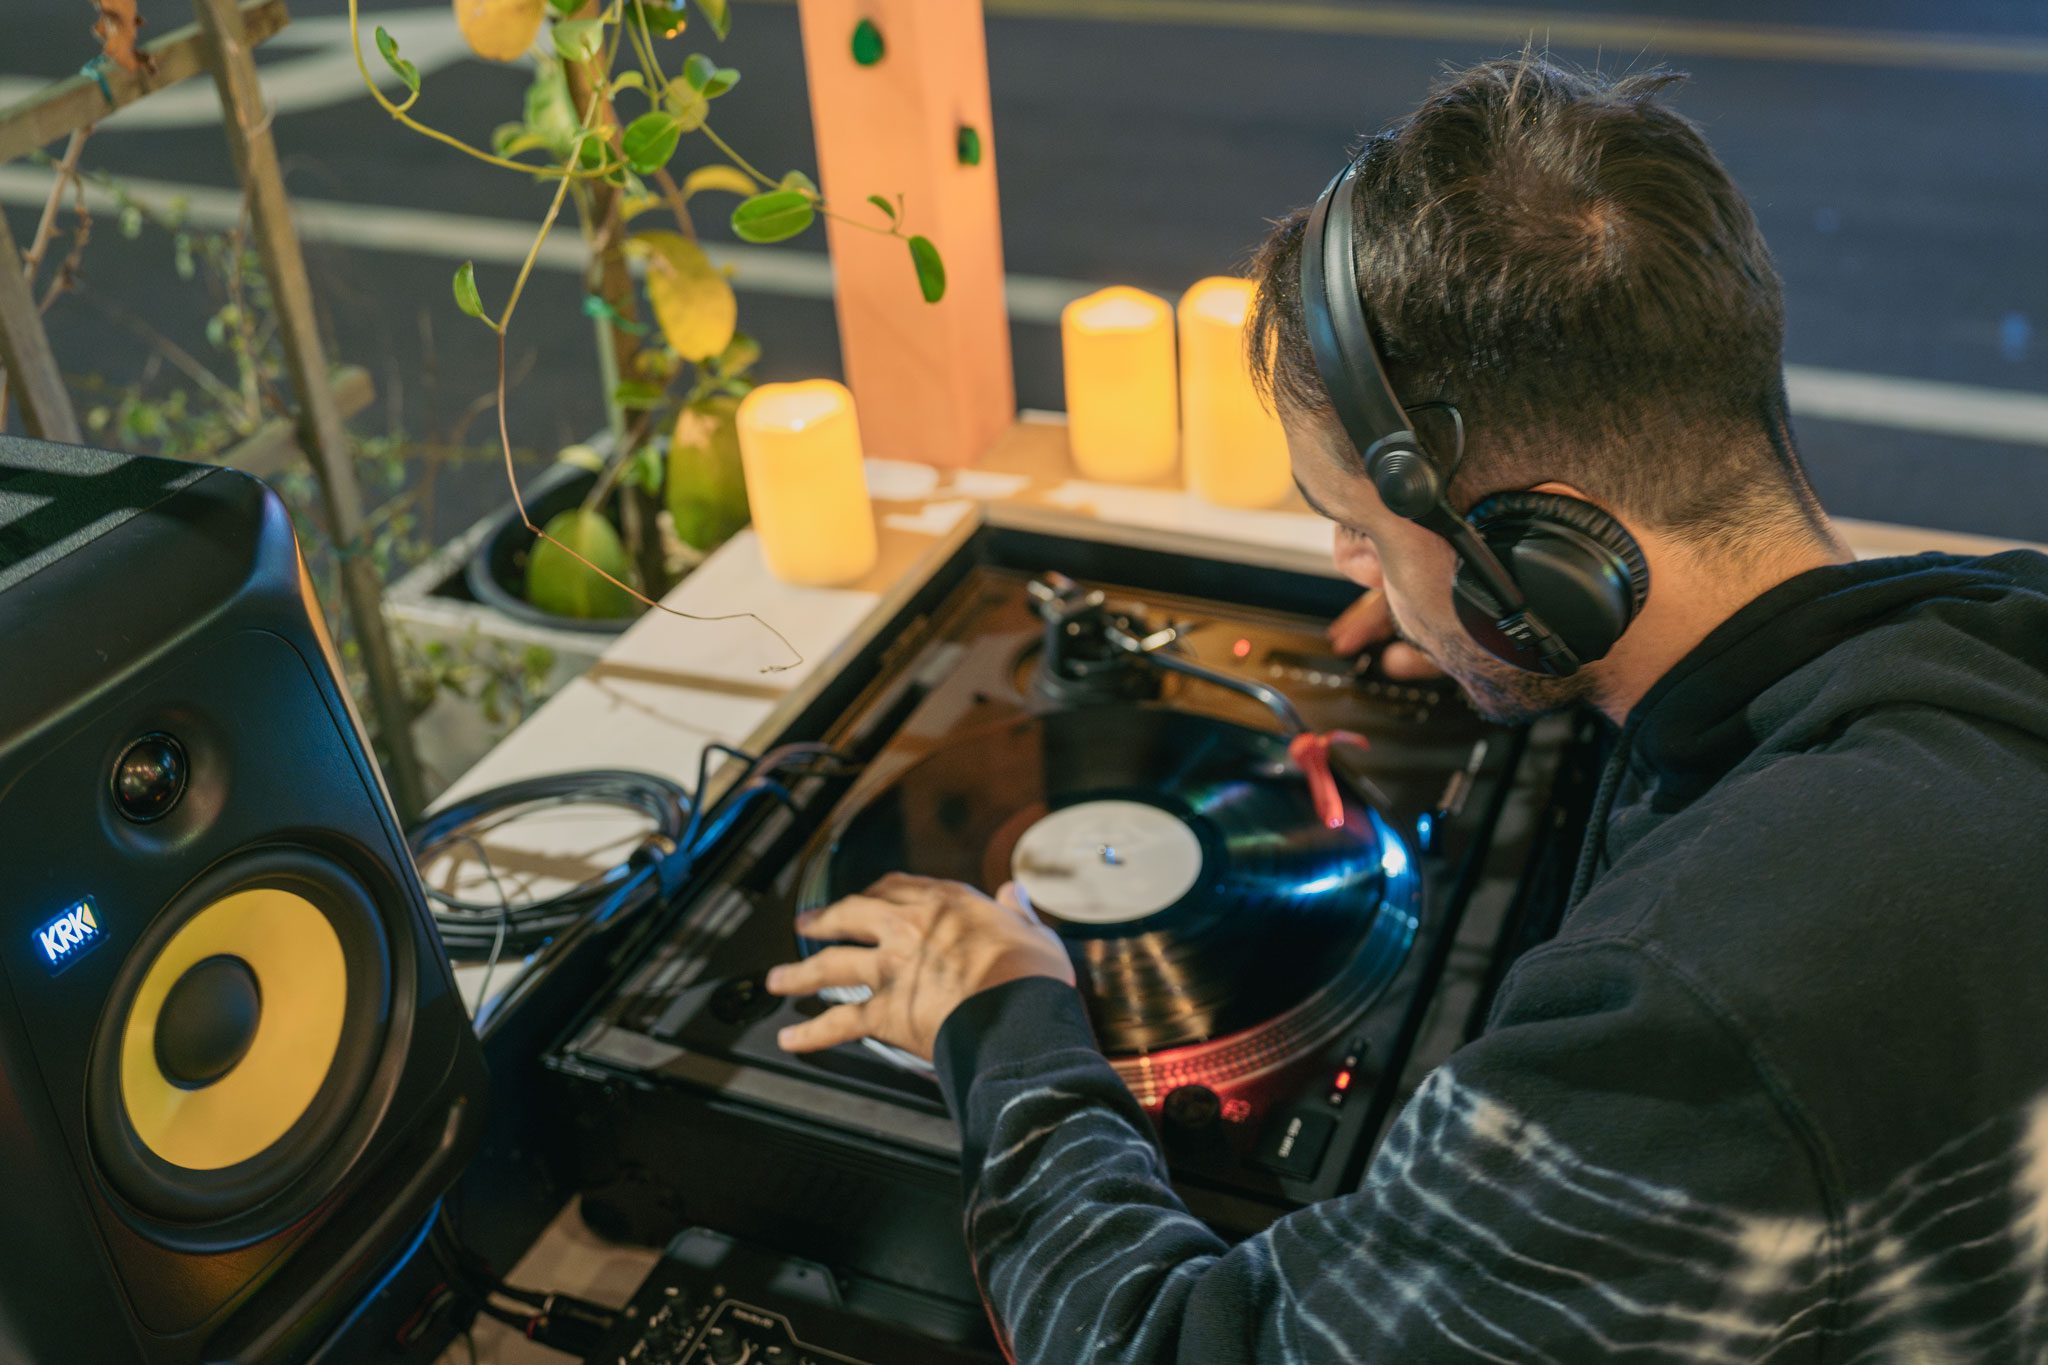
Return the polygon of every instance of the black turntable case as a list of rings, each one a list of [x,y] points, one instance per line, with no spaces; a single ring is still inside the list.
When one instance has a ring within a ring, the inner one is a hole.
[[[781,812],[757,825],[702,877],[696,899],[678,909],[678,926],[548,1055],[578,1140],[584,1215],[601,1233],[657,1246],[684,1225],[713,1227],[884,1283],[972,1306],[979,1300],[962,1244],[957,1135],[933,1088],[909,1097],[849,1079],[823,1087],[727,1056],[698,1053],[619,1021],[649,1015],[665,990],[662,961],[703,942],[744,934],[748,917],[761,912],[742,884],[759,869],[785,869],[815,834],[814,806],[801,819]],[[1055,568],[1085,579],[1327,621],[1352,599],[1349,584],[1305,574],[1003,526],[988,526],[939,572],[827,683],[782,738],[819,738],[856,751],[876,749],[934,687],[952,652],[933,647],[978,576]],[[1462,1038],[1489,955],[1514,905],[1528,851],[1560,828],[1536,809],[1560,755],[1555,736],[1538,744],[1538,761],[1518,764],[1525,735],[1483,726],[1473,717],[1427,748],[1389,757],[1423,774],[1408,784],[1433,796],[1461,769],[1476,732],[1493,738],[1470,816],[1441,865],[1439,901],[1467,902],[1480,885],[1492,903],[1476,947],[1473,981],[1432,1031]],[[1311,1195],[1286,1196],[1269,1180],[1272,1194],[1249,1198],[1217,1186],[1182,1187],[1198,1212],[1228,1232],[1249,1233]],[[1455,944],[1442,921],[1415,953],[1398,1024],[1404,1053],[1423,1029],[1427,992]],[[1383,1092],[1362,1097],[1356,1127],[1378,1131],[1401,1089],[1391,1077]],[[1372,1143],[1359,1140],[1321,1189],[1355,1180]],[[1494,841],[1498,818],[1519,775],[1511,839]],[[799,792],[823,807],[838,793]],[[740,1018],[752,1005],[727,1000]]]

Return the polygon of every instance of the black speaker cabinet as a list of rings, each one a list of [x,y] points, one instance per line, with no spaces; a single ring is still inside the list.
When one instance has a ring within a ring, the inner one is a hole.
[[[0,1241],[0,1360],[54,1365],[296,1360],[307,1355],[413,1239],[474,1145],[483,1101],[484,1067],[388,800],[343,687],[283,504],[256,480],[224,469],[0,437],[0,1165],[6,1234]]]

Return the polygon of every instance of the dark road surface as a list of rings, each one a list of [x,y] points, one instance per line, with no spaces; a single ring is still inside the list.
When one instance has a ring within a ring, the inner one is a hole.
[[[1893,384],[1896,410],[1851,421],[1801,417],[1798,432],[1824,499],[1840,514],[2048,540],[2048,6],[2026,0],[1788,5],[1759,1],[1513,8],[1421,4],[990,0],[989,44],[1007,265],[1013,275],[1088,285],[1122,281],[1172,294],[1202,275],[1233,270],[1271,219],[1314,195],[1355,136],[1409,109],[1440,69],[1508,51],[1559,26],[1586,46],[1550,38],[1554,55],[1607,70],[1669,64],[1693,75],[1675,103],[1700,122],[1754,202],[1786,283],[1791,364],[1891,381],[1925,381],[2033,396],[2034,434],[1995,441],[1955,434],[1956,395]],[[294,24],[265,54],[280,105],[276,128],[294,195],[303,201],[450,215],[438,231],[395,251],[346,245],[351,229],[309,234],[308,253],[338,356],[374,371],[381,404],[360,421],[431,430],[489,384],[489,333],[456,313],[447,286],[456,263],[476,254],[485,299],[503,298],[514,268],[474,245],[474,219],[531,227],[545,206],[544,191],[397,129],[359,90],[304,94],[347,57],[334,25],[343,0],[298,0]],[[206,301],[174,275],[162,235],[126,242],[106,224],[86,257],[86,297],[60,302],[51,330],[67,372],[131,375],[142,352],[107,323],[106,302],[134,311],[197,353]],[[513,400],[514,440],[548,450],[600,425],[598,379],[573,273],[542,270],[514,326],[514,352],[533,366]],[[745,79],[717,108],[719,129],[763,168],[811,167],[810,132],[793,4],[748,0],[721,54]],[[143,125],[132,115],[110,121],[90,142],[86,164],[127,180],[225,189],[234,183],[215,127]],[[838,366],[830,301],[798,286],[752,287],[741,271],[742,326],[763,340],[767,378],[833,374]],[[67,74],[93,53],[86,0],[5,0],[0,20],[0,107],[25,93],[11,78]],[[525,72],[460,59],[428,70],[421,117],[478,140],[517,114]],[[1060,407],[1057,331],[1044,307],[1014,325],[1021,404]],[[33,228],[33,166],[0,167],[0,198],[19,237]],[[455,480],[445,530],[497,495],[488,469]],[[451,24],[444,8],[363,0],[368,21]],[[142,0],[161,32],[187,17],[177,0]],[[1651,18],[1685,25],[1648,48],[1631,27]],[[799,267],[824,249],[816,231],[786,247]],[[685,141],[685,158],[713,156],[702,141]]]

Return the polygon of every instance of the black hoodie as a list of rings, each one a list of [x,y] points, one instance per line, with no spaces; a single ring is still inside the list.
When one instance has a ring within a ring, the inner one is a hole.
[[[1486,1033],[1428,1078],[1401,1114],[1356,1193],[1300,1212],[1232,1248],[1185,1211],[1172,1192],[1140,1110],[1092,1045],[1078,996],[1049,979],[1014,982],[969,999],[938,1038],[939,1071],[965,1139],[969,1244],[997,1326],[1021,1362],[1449,1361],[2036,1362],[2048,1354],[2048,556],[2016,552],[1983,559],[1928,556],[1819,568],[1769,591],[1720,626],[1648,693],[1628,718],[1606,777],[1562,931],[1511,970]]]

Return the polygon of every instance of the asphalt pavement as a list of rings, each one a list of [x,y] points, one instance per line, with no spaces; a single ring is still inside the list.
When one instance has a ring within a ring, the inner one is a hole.
[[[2048,9],[2030,0],[1873,0],[1853,6],[1742,0],[1516,7],[1326,0],[987,0],[994,128],[1021,404],[1061,406],[1055,303],[1063,291],[1118,281],[1173,294],[1200,276],[1236,269],[1271,219],[1314,195],[1355,136],[1406,111],[1442,70],[1537,42],[1560,58],[1613,71],[1667,64],[1692,74],[1675,103],[1700,123],[1754,203],[1786,284],[1799,437],[1824,500],[1839,514],[2048,540]],[[508,254],[545,208],[545,189],[472,162],[393,125],[353,83],[340,0],[296,0],[293,23],[263,54],[291,191],[305,206],[309,259],[337,358],[370,367],[381,401],[361,424],[437,431],[490,384],[489,334],[455,312],[447,282],[460,260],[475,255],[485,297],[502,297],[514,270]],[[204,356],[206,298],[177,275],[161,234],[126,240],[103,223],[87,253],[82,290],[53,309],[50,332],[67,372],[127,378],[148,362],[132,318]],[[599,382],[574,272],[541,270],[515,327],[514,441],[539,451],[580,438],[601,424]],[[793,3],[742,0],[720,57],[745,77],[717,106],[719,129],[764,168],[811,168],[811,135]],[[157,95],[94,134],[85,161],[150,195],[184,193],[201,209],[234,181],[201,88]],[[741,265],[742,326],[762,339],[767,378],[836,374],[836,337],[817,232]],[[525,73],[467,58],[450,46],[447,6],[363,0],[367,20],[389,24],[428,60],[422,117],[479,141],[518,112]],[[0,108],[92,57],[87,0],[7,0],[0,21]],[[498,496],[490,469],[456,476],[438,514],[449,528]],[[19,237],[33,228],[34,167],[0,167],[0,198]],[[141,0],[158,33],[187,19],[175,0]]]

